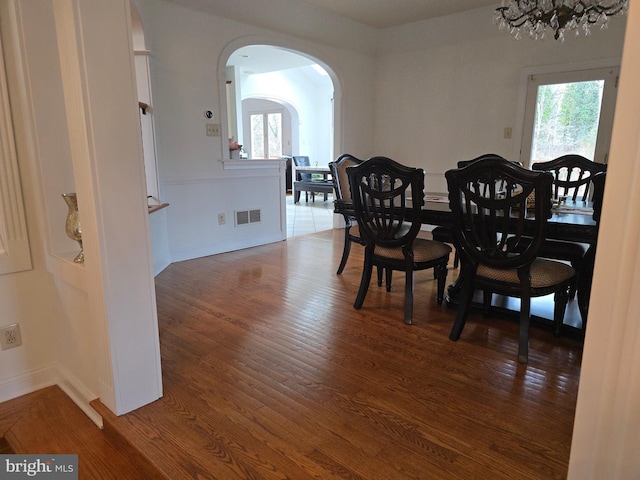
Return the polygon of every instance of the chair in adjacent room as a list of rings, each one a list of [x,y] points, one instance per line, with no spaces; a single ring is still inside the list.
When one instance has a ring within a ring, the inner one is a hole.
[[[525,364],[528,360],[531,297],[554,294],[554,322],[557,326],[562,324],[568,298],[569,287],[575,276],[574,268],[562,262],[538,258],[538,254],[545,240],[547,221],[551,214],[551,192],[553,177],[550,173],[531,171],[499,157],[481,159],[463,168],[447,171],[445,175],[448,185],[455,240],[461,251],[461,265],[460,278],[462,290],[456,318],[450,334],[450,339],[455,341],[459,339],[465,324],[475,289],[521,298],[518,350],[518,361]],[[527,211],[527,198],[531,195],[535,200],[533,209]]]
[[[562,156],[550,161],[534,163],[531,169],[535,171],[548,171],[554,175],[553,192],[553,198],[567,197],[568,201],[577,202],[590,201],[592,192],[592,179],[597,173],[606,172],[607,165],[594,162],[582,156],[573,154]],[[540,252],[540,256],[569,262],[578,273],[581,269],[581,265],[589,246],[588,244],[558,240],[547,240]],[[574,298],[576,291],[575,283],[570,290],[570,298]]]
[[[322,193],[326,202],[328,198],[328,194],[333,192],[333,181],[326,178],[318,179],[314,178],[312,173],[296,171],[296,178],[293,182],[293,189],[294,203],[299,203],[301,192],[305,191],[305,201],[308,202],[309,192],[311,195],[312,201],[315,201],[315,193]],[[296,167],[310,167],[310,161],[308,156],[293,156],[292,158]]]
[[[352,204],[352,201],[346,169],[347,167],[361,164],[364,161],[349,154],[343,154],[334,162],[329,163],[329,166],[334,186],[335,203],[339,202]],[[351,248],[352,241],[364,246],[353,211],[343,213],[345,224],[345,237],[342,257],[337,272],[338,276],[342,273],[346,265]]]
[[[346,168],[353,203],[354,213],[365,247],[364,264],[361,282],[354,305],[356,309],[361,308],[368,290],[374,265],[385,270],[389,286],[392,270],[405,271],[405,295],[404,318],[405,324],[411,324],[413,315],[414,271],[432,268],[437,269],[437,292],[436,297],[438,304],[442,304],[447,273],[447,268],[451,247],[444,243],[432,240],[417,238],[421,225],[421,219],[418,211],[424,204],[424,173],[422,169],[408,167],[385,157],[373,157],[359,165]]]

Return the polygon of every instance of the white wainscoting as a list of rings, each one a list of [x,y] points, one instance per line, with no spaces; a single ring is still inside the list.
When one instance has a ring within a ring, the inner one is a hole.
[[[286,226],[285,181],[283,169],[277,161],[278,168],[258,168],[264,165],[240,165],[247,168],[236,168],[225,176],[202,178],[173,178],[164,180],[163,199],[171,205],[166,209],[169,253],[172,262],[185,260],[286,240]],[[260,221],[243,225],[235,225],[235,211],[260,210]]]

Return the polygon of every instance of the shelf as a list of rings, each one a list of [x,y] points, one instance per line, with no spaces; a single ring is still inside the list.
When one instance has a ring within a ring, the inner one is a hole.
[[[150,214],[165,208],[169,206],[169,204],[167,203],[162,203],[164,204],[154,205],[148,205],[148,213]]]

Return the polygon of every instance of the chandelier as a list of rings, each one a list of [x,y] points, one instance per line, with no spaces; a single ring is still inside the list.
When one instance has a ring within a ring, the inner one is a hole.
[[[552,31],[556,40],[564,41],[565,31],[573,31],[579,36],[581,29],[584,35],[590,35],[592,27],[607,28],[608,18],[613,15],[626,14],[628,7],[628,0],[506,0],[502,0],[502,6],[495,10],[495,20],[500,29],[509,29],[510,33],[517,39],[522,38],[523,32],[533,39],[544,38],[548,29]]]

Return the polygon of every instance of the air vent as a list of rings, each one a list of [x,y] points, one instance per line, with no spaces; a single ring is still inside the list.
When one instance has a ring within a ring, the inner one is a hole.
[[[261,212],[259,209],[249,210],[249,223],[259,223],[261,219]]]
[[[238,226],[252,224],[261,222],[261,209],[253,209],[251,210],[235,211],[235,225]]]

